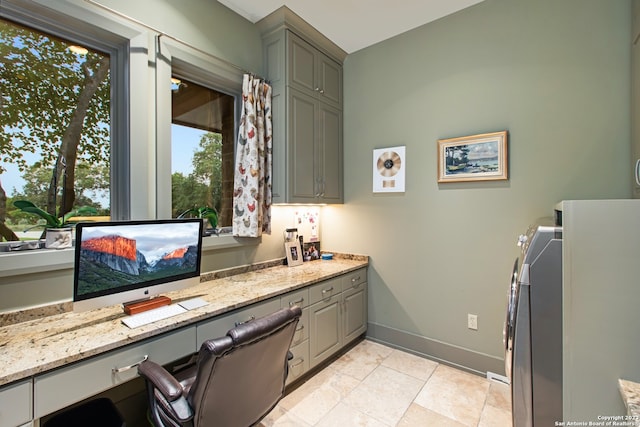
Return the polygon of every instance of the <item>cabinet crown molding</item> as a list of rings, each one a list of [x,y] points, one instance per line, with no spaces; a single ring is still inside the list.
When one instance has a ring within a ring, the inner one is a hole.
[[[260,31],[263,38],[284,28],[292,31],[301,37],[312,43],[319,49],[336,61],[342,64],[347,55],[347,53],[315,28],[284,5],[256,23],[256,25]]]

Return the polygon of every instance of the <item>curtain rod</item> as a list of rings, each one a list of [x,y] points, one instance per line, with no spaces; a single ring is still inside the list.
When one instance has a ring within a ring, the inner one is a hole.
[[[188,43],[178,38],[168,34],[123,13],[99,3],[94,0],[84,0],[84,2],[91,4],[108,12],[159,34],[159,36],[164,36],[170,39],[186,46],[202,54],[219,61],[242,72],[259,78],[268,83],[268,80],[251,71],[249,71],[223,58],[221,58]]]

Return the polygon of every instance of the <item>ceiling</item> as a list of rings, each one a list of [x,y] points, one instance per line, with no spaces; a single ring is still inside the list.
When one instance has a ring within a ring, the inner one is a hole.
[[[250,21],[255,23],[283,5],[287,7],[314,27],[346,52],[351,53],[445,16],[480,2],[483,0],[324,0],[320,1],[298,0],[217,0]]]

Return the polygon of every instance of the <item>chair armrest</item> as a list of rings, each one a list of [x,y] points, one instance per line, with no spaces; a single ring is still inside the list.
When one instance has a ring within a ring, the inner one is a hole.
[[[194,413],[183,393],[183,385],[161,366],[154,362],[148,360],[138,365],[138,372],[147,382],[152,384],[154,389],[164,398],[165,404],[161,402],[159,395],[151,405],[151,410],[156,416],[159,410],[158,405],[164,407],[164,414],[182,423],[187,422],[193,418]],[[151,397],[154,391],[149,391]]]
[[[151,382],[158,391],[170,402],[174,401],[182,396],[183,388],[181,384],[167,371],[161,366],[154,362],[148,360],[138,365],[138,373],[147,380]]]

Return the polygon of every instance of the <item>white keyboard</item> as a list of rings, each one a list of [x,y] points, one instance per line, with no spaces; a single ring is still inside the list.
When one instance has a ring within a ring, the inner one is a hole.
[[[123,323],[130,328],[134,328],[145,325],[177,315],[189,311],[178,304],[170,304],[132,315],[126,317],[122,319],[122,323]]]

